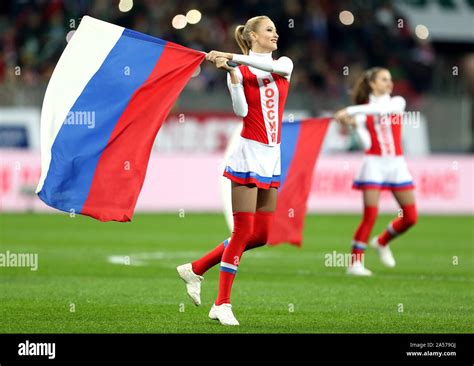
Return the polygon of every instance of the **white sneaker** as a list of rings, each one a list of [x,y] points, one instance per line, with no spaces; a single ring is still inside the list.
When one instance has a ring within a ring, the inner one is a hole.
[[[370,246],[376,249],[379,255],[379,257],[382,263],[383,264],[387,267],[393,268],[396,264],[396,262],[390,249],[389,245],[385,245],[385,246],[380,245],[378,241],[378,237],[374,237],[370,242]]]
[[[222,325],[229,326],[236,326],[240,324],[235,317],[232,311],[232,304],[225,304],[217,305],[213,304],[209,313],[209,318],[213,320],[219,320]]]
[[[372,272],[364,267],[364,266],[361,261],[356,261],[348,267],[346,272],[348,275],[361,276],[371,276]]]
[[[191,263],[187,263],[176,268],[179,275],[183,280],[186,284],[187,293],[197,307],[201,304],[200,294],[201,290],[201,282],[204,278],[201,276],[197,275],[193,272]]]

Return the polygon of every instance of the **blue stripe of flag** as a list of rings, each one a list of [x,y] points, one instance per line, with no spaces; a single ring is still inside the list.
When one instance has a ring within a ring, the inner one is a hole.
[[[294,122],[288,122],[282,124],[281,149],[281,169],[280,190],[283,186],[285,181],[290,167],[293,159],[297,144],[300,131],[301,123],[299,120]]]

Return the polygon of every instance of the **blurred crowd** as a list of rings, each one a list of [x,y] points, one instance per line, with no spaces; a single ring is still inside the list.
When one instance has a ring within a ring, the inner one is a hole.
[[[231,52],[240,52],[234,39],[234,28],[252,16],[266,14],[273,20],[277,27],[279,35],[279,48],[275,56],[286,55],[292,59],[296,67],[292,78],[292,88],[338,97],[347,93],[347,88],[360,71],[368,67],[379,65],[389,67],[396,82],[396,91],[410,97],[431,90],[435,55],[431,44],[414,36],[413,28],[402,15],[397,12],[391,1],[293,0],[207,0],[191,1],[135,0],[133,8],[127,12],[118,11],[119,0],[17,0],[0,2],[0,83],[21,83],[34,85],[47,82],[61,53],[66,45],[66,34],[78,27],[81,16],[85,14],[196,49],[206,51],[214,49]],[[205,61],[199,77],[192,80],[188,87],[204,91],[225,87],[225,73],[217,69],[211,64]],[[191,9],[197,9],[203,14],[200,22],[178,30],[171,27],[171,19],[178,14],[184,14]],[[354,24],[347,26],[342,24],[338,17],[341,10],[350,10],[355,16]]]

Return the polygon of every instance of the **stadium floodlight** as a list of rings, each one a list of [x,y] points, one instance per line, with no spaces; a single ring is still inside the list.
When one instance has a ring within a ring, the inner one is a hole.
[[[415,35],[420,39],[427,39],[429,35],[429,31],[427,27],[424,25],[420,24],[415,27]]]
[[[120,0],[118,7],[121,12],[126,12],[130,11],[133,7],[133,0]]]
[[[186,26],[188,21],[187,20],[186,16],[182,14],[177,14],[172,20],[172,26],[176,29],[182,29]]]
[[[202,16],[201,12],[195,9],[191,9],[193,10],[188,11],[186,15],[187,22],[190,24],[196,24],[200,21]]]
[[[345,25],[349,25],[353,24],[354,20],[354,15],[349,11],[345,10],[340,12],[339,17],[340,22]]]

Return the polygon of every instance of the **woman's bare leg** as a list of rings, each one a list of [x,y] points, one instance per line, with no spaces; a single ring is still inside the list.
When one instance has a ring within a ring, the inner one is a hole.
[[[257,198],[259,189],[254,185],[241,185],[232,181],[231,189],[232,199],[232,212],[255,212],[257,207]]]
[[[278,192],[277,188],[270,188],[268,189],[258,189],[257,203],[256,208],[257,211],[268,212],[275,212],[277,203],[277,196]]]
[[[415,198],[414,191],[415,190],[411,189],[409,190],[393,191],[392,193],[394,197],[400,206],[401,207],[408,205],[415,204]]]
[[[364,207],[370,206],[373,207],[378,207],[379,203],[380,195],[380,190],[376,189],[369,189],[363,191],[363,201]]]

